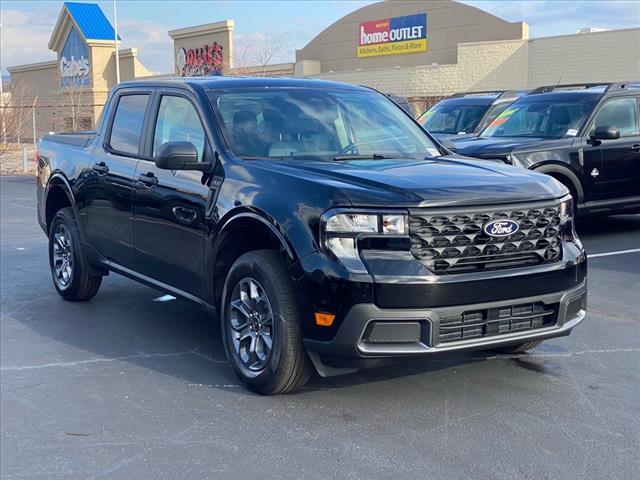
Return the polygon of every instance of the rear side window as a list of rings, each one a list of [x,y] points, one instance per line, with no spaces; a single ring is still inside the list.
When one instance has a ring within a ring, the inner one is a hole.
[[[120,96],[113,121],[109,143],[112,149],[123,153],[137,155],[138,153],[140,139],[145,113],[147,107],[149,96],[148,94],[141,94],[137,95],[130,95]]]

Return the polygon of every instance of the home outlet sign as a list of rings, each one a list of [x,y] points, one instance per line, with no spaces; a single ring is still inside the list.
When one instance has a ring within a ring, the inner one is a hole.
[[[358,57],[366,57],[423,52],[427,51],[427,13],[376,20],[360,23],[357,54]]]
[[[60,54],[59,66],[60,74],[60,84],[63,87],[78,86],[86,86],[90,85],[90,67],[88,50],[87,46],[78,34],[75,28],[72,28],[67,38],[67,40]]]

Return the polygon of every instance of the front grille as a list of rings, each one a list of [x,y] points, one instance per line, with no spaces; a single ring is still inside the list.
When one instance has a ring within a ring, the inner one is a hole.
[[[442,343],[527,331],[556,325],[558,313],[558,304],[546,305],[541,302],[536,302],[495,308],[467,311],[457,316],[445,317],[440,317],[439,340]]]
[[[460,211],[441,213],[411,213],[410,221],[411,250],[414,256],[437,275],[465,273],[537,265],[559,261],[561,256],[560,223],[559,204],[540,208],[529,208],[517,209],[509,208],[478,212]],[[519,223],[521,229],[507,237],[489,237],[483,230],[483,225],[489,221],[511,219]]]

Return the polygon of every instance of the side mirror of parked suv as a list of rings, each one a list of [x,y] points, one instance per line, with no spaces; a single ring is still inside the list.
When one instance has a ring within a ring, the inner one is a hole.
[[[161,145],[157,153],[155,161],[157,167],[161,169],[172,170],[191,170],[208,171],[212,169],[212,164],[208,162],[199,162],[196,148],[192,143],[188,142],[177,141],[175,142],[167,142]]]
[[[601,126],[597,127],[591,137],[595,140],[611,140],[620,138],[620,129],[615,126]]]

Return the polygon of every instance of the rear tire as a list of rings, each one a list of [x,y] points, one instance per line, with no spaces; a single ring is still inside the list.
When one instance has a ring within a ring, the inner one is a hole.
[[[54,217],[49,232],[49,260],[54,286],[61,297],[69,301],[87,301],[95,296],[101,284],[102,276],[91,275],[89,264],[82,250],[77,223],[71,208],[67,207],[58,211]]]
[[[537,340],[533,341],[509,346],[492,349],[495,351],[502,354],[509,354],[522,353],[537,347],[544,341],[542,340]]]
[[[275,250],[259,250],[244,254],[233,264],[225,282],[221,313],[222,335],[227,356],[239,378],[251,389],[261,394],[270,395],[291,392],[303,386],[311,375],[311,366],[302,343],[301,322],[293,286],[281,255]]]

